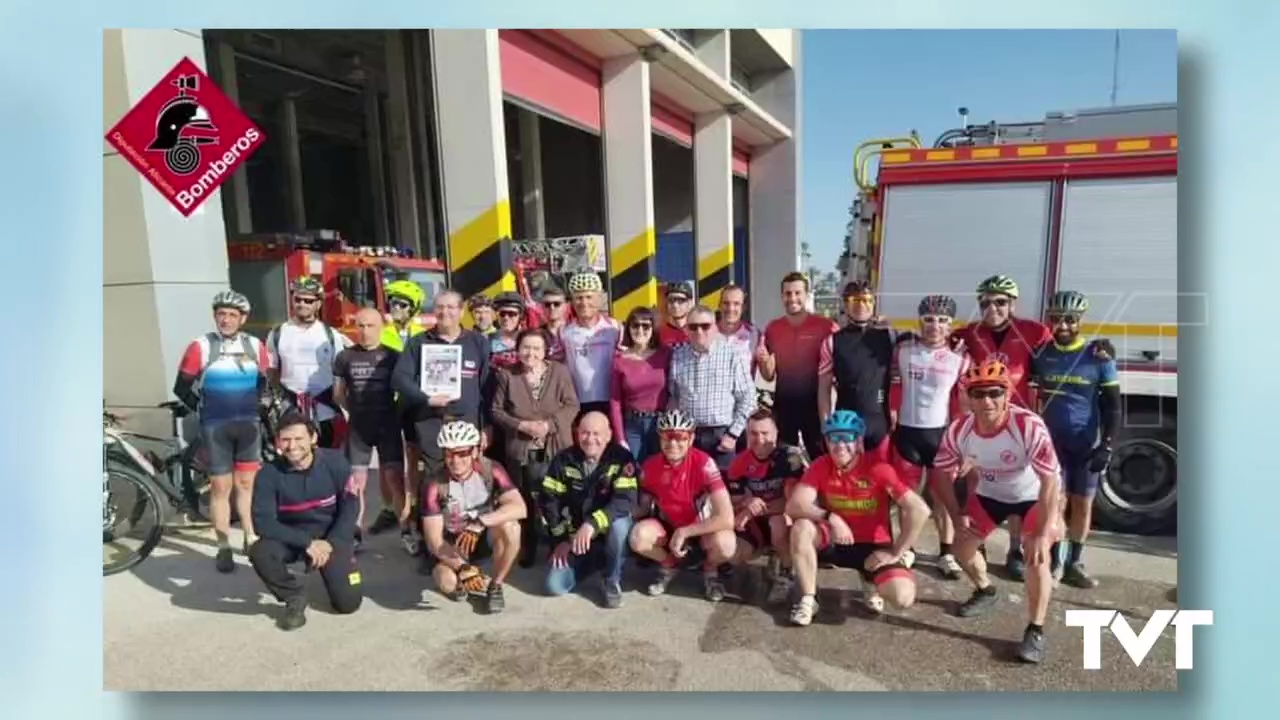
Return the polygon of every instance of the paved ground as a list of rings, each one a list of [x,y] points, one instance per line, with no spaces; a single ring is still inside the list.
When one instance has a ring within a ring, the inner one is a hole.
[[[361,557],[367,599],[358,614],[331,615],[318,577],[309,586],[313,606],[304,629],[286,634],[273,626],[279,606],[263,589],[244,557],[233,575],[222,576],[213,569],[211,534],[191,532],[168,537],[153,556],[130,572],[104,579],[104,688],[110,690],[697,690],[1175,690],[1172,641],[1158,642],[1141,669],[1135,668],[1113,637],[1103,635],[1103,672],[1080,670],[1081,631],[1061,624],[1067,608],[1115,608],[1143,622],[1155,608],[1173,607],[1176,588],[1176,539],[1098,535],[1086,557],[1089,569],[1103,581],[1094,592],[1060,587],[1051,606],[1049,659],[1040,667],[1023,666],[1010,659],[1025,624],[1023,586],[997,578],[1001,599],[997,612],[979,619],[955,618],[953,608],[971,592],[968,583],[937,580],[926,557],[919,566],[920,601],[907,612],[870,618],[859,602],[859,581],[846,571],[822,570],[819,616],[809,628],[788,627],[785,608],[761,609],[758,570],[739,571],[731,590],[744,599],[712,605],[701,599],[697,577],[679,580],[667,597],[650,598],[635,590],[644,577],[632,572],[622,610],[598,610],[591,594],[554,599],[537,597],[539,574],[518,571],[509,583],[506,614],[489,617],[467,603],[455,604],[436,594],[390,535],[371,539]],[[1003,558],[1003,535],[991,542],[992,558]]]

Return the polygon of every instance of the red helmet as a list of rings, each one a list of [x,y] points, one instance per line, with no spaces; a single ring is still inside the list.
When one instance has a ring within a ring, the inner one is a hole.
[[[965,372],[962,382],[965,388],[986,387],[1002,387],[1008,389],[1011,385],[1007,365],[995,359],[989,359],[973,367]]]

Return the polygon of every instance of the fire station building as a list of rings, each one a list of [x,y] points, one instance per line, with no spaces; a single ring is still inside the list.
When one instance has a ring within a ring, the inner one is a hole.
[[[781,313],[776,281],[798,266],[799,33],[791,30],[685,30],[673,29],[348,31],[318,30],[107,30],[104,35],[104,134],[183,57],[191,58],[262,129],[268,140],[196,213],[186,219],[104,141],[104,382],[106,403],[161,431],[166,416],[145,411],[168,398],[180,354],[192,338],[211,329],[210,297],[229,284],[227,238],[249,234],[336,229],[352,245],[395,246],[447,261],[455,284],[472,293],[514,289],[514,279],[498,240],[596,234],[606,237],[611,312],[621,317],[634,307],[657,303],[659,282],[694,280],[704,303],[714,304],[727,282],[748,286],[750,317],[762,321]]]

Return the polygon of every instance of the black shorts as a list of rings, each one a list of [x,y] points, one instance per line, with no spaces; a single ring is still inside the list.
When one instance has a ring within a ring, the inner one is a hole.
[[[475,548],[467,560],[468,563],[475,565],[491,557],[492,555],[492,548],[488,538],[489,534],[487,530],[481,536]],[[439,560],[428,552],[427,555],[427,563],[432,570],[439,564]],[[452,546],[457,541],[457,535],[446,532],[444,535],[444,541]]]
[[[736,532],[737,537],[742,541],[751,545],[754,550],[758,552],[772,548],[773,540],[770,520],[772,516],[764,516],[751,519],[743,530]]]
[[[392,415],[370,417],[362,417],[352,416],[346,444],[347,457],[352,466],[358,468],[366,468],[370,465],[373,449],[377,449],[380,467],[403,467],[404,448],[399,423]]]
[[[201,438],[206,450],[208,460],[207,471],[211,476],[228,475],[234,472],[254,472],[261,466],[261,440],[258,422],[254,420],[225,422],[201,428]]]
[[[400,426],[405,444],[417,446],[418,438],[416,428],[416,424],[412,417],[406,414],[401,416],[400,421]]]
[[[899,456],[906,462],[917,467],[932,468],[939,447],[945,432],[946,428],[919,428],[900,426],[892,433],[892,443]]]
[[[865,569],[866,562],[872,553],[878,551],[891,552],[892,548],[890,544],[857,543],[846,545],[839,545],[825,541],[829,534],[828,530],[820,533],[826,544],[819,548],[818,557],[819,564],[829,564],[844,568],[857,570],[863,579],[878,586],[897,578],[905,578],[914,580],[914,574],[901,561],[883,566],[872,572]]]
[[[701,544],[702,537],[686,538],[685,547],[686,553],[684,557],[677,559],[677,567],[682,569],[701,568],[706,560],[706,553]],[[661,516],[650,518],[656,520],[663,526],[665,536],[661,544],[664,549],[668,548],[668,543],[676,528],[674,525]]]

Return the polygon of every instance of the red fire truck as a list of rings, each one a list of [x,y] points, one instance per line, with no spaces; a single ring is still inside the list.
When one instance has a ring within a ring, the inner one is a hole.
[[[879,294],[881,312],[902,330],[916,327],[915,308],[923,294],[946,293],[958,300],[958,323],[978,319],[975,289],[982,278],[998,273],[1014,277],[1021,289],[1016,314],[1043,320],[1042,307],[1057,290],[1077,290],[1090,296],[1091,308],[1083,328],[1085,336],[1109,338],[1116,347],[1124,400],[1123,426],[1111,468],[1102,481],[1094,510],[1101,526],[1133,532],[1161,531],[1176,523],[1177,485],[1176,447],[1178,295],[1177,288],[1177,134],[1048,140],[1043,136],[1020,142],[956,143],[954,130],[950,141],[925,149],[915,136],[872,140],[857,147],[854,177],[859,188],[844,266],[846,279],[868,279]],[[871,160],[879,156],[878,170],[872,179]]]

